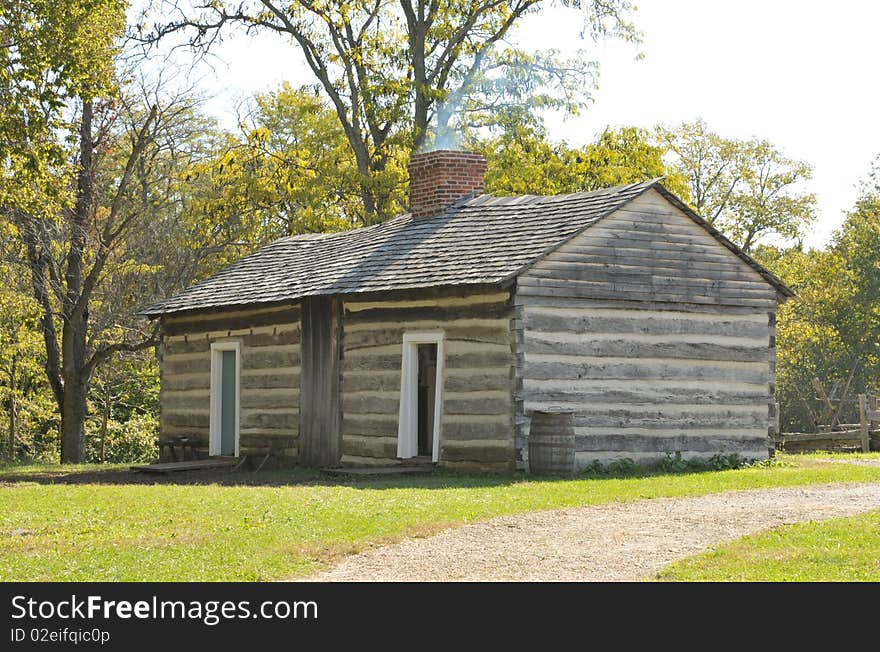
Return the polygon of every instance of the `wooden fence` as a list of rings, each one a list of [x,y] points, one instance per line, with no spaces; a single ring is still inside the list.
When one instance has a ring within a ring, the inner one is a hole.
[[[880,451],[880,411],[878,411],[878,396],[861,394],[858,398],[860,422],[856,424],[837,424],[815,433],[781,433],[774,437],[775,449],[788,452],[803,452],[820,451],[837,452]]]

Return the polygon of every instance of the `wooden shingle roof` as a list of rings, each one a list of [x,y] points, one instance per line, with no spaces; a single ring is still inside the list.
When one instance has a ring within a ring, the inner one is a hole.
[[[295,236],[276,240],[177,295],[147,307],[139,313],[151,317],[180,312],[208,310],[292,301],[306,297],[449,286],[499,284],[512,278],[535,261],[652,187],[663,188],[657,180],[581,193],[553,196],[494,197],[489,194],[466,198],[434,217],[415,219],[408,213],[374,226],[344,232]],[[711,233],[755,268],[783,294],[792,294],[783,283],[709,227]]]

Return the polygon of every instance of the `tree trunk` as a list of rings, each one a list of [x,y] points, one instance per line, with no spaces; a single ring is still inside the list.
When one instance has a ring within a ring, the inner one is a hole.
[[[100,461],[103,465],[106,461],[106,445],[106,436],[111,404],[111,395],[109,381],[108,381],[105,392],[100,433]]]
[[[81,463],[85,461],[85,441],[84,424],[86,416],[86,399],[88,380],[84,375],[86,367],[87,301],[82,300],[84,260],[88,229],[94,198],[92,121],[93,109],[91,100],[84,98],[80,128],[80,167],[78,175],[77,200],[70,220],[70,245],[65,276],[66,294],[64,302],[64,323],[62,331],[62,374],[64,393],[61,409],[62,424],[61,463]]]

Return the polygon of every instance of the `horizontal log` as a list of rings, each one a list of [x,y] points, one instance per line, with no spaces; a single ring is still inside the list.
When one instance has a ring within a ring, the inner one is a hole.
[[[528,402],[555,403],[563,404],[572,403],[593,403],[636,404],[662,406],[679,405],[749,405],[766,404],[771,398],[766,387],[757,390],[737,391],[729,391],[719,388],[682,388],[670,387],[661,382],[656,386],[642,387],[640,383],[627,383],[629,388],[566,389],[537,387],[526,382],[521,393],[522,399]]]
[[[299,307],[280,310],[244,312],[238,311],[225,315],[220,312],[207,313],[201,318],[193,318],[189,317],[185,319],[166,317],[162,319],[162,333],[169,335],[178,335],[192,333],[221,332],[276,324],[282,326],[299,323],[300,319]]]
[[[248,388],[241,392],[241,410],[268,408],[299,407],[299,390],[290,388]]]
[[[378,418],[372,418],[357,414],[347,413],[343,413],[342,428],[343,436],[355,435],[368,436],[392,436],[396,437],[398,433],[398,415],[385,415]]]
[[[660,301],[674,303],[747,306],[757,308],[772,309],[775,305],[774,295],[765,292],[715,290],[703,292],[689,292],[687,288],[683,288],[679,291],[675,288],[656,290],[651,288],[628,286],[621,284],[607,284],[545,279],[540,279],[533,277],[519,277],[517,284],[517,293],[522,296],[533,295],[548,297],[594,298],[623,299],[642,301]]]
[[[298,346],[286,346],[282,347],[262,347],[251,349],[243,349],[241,369],[271,369],[280,367],[299,366],[301,363],[301,354]]]
[[[490,293],[476,293],[471,290],[461,290],[455,293],[455,296],[444,296],[448,293],[434,293],[438,296],[424,296],[429,293],[426,289],[411,293],[410,298],[404,299],[400,298],[391,300],[379,301],[374,299],[360,300],[354,298],[348,299],[344,302],[344,308],[346,312],[359,312],[372,309],[394,309],[402,305],[410,307],[437,307],[448,308],[470,306],[481,304],[496,304],[506,302],[509,298],[509,292],[503,291],[497,291]]]
[[[342,391],[343,395],[349,394],[362,391],[385,392],[394,392],[399,396],[401,385],[401,379],[399,369],[391,373],[376,373],[364,374],[344,373],[342,377]]]
[[[362,414],[377,414],[398,415],[399,411],[399,391],[397,394],[381,396],[343,393],[342,404],[343,413]]]
[[[504,440],[513,437],[512,416],[499,416],[495,421],[472,423],[453,421],[444,414],[442,418],[441,431],[441,442],[457,440]]]
[[[395,458],[397,455],[397,437],[380,437],[382,436],[368,437],[349,436],[345,435],[342,441],[342,455],[365,457]]]
[[[447,392],[462,392],[488,390],[510,390],[511,386],[510,372],[509,368],[501,368],[501,373],[486,374],[478,371],[465,375],[453,375],[447,374],[444,383],[444,387]]]
[[[349,371],[386,371],[395,370],[400,371],[402,362],[402,353],[397,354],[383,355],[361,355],[356,357],[348,356],[343,356],[343,377],[345,377],[345,373]]]
[[[163,410],[172,410],[203,409],[209,407],[210,396],[210,392],[205,390],[198,390],[195,392],[171,392],[163,391],[161,395],[161,406]]]
[[[209,354],[210,351],[211,341],[206,338],[201,338],[195,337],[187,341],[181,340],[164,341],[162,350],[164,357],[184,354],[201,353]]]
[[[678,429],[691,430],[766,428],[770,423],[770,418],[765,414],[737,414],[729,416],[714,414],[672,415],[647,415],[640,413],[611,412],[603,414],[575,414],[575,427],[612,428],[639,428],[652,431],[674,430]]]
[[[514,449],[511,441],[495,445],[486,445],[459,447],[451,443],[441,443],[440,460],[446,462],[459,462],[466,461],[482,463],[496,463],[500,462],[509,463],[514,461]]]
[[[443,413],[449,415],[454,415],[458,414],[463,415],[471,414],[510,416],[512,412],[513,406],[509,396],[502,398],[492,398],[456,399],[444,398],[443,405]]]
[[[298,327],[295,331],[287,331],[275,334],[269,333],[259,333],[249,334],[242,336],[243,345],[248,348],[256,348],[268,346],[278,347],[279,346],[300,346],[300,335]]]
[[[446,322],[462,319],[495,319],[510,318],[510,305],[505,301],[496,303],[456,307],[407,307],[403,306],[396,308],[375,308],[346,314],[346,324],[381,323],[387,322],[396,323],[406,323],[415,321]],[[436,329],[443,326],[438,323]]]
[[[301,377],[298,366],[293,371],[267,370],[269,373],[261,373],[257,374],[253,373],[242,372],[240,380],[243,390],[248,389],[297,389],[300,387]]]
[[[460,353],[458,354],[447,353],[445,362],[448,369],[470,369],[475,370],[489,368],[495,368],[505,366],[509,366],[513,364],[513,353],[509,349],[493,351]]]
[[[766,316],[762,311],[746,318],[719,318],[717,314],[711,314],[709,319],[693,316],[688,313],[652,312],[648,314],[631,310],[600,310],[562,308],[557,310],[545,306],[526,309],[524,320],[525,329],[543,332],[562,332],[623,334],[668,334],[753,338],[764,343],[769,333]]]
[[[396,327],[386,327],[376,330],[367,330],[345,331],[343,348],[346,352],[366,347],[389,345],[402,346],[404,332],[416,330],[432,330],[437,328],[436,322],[420,322],[416,324],[408,324]],[[456,325],[443,325],[446,341],[460,341],[493,344],[508,344],[510,340],[509,329],[509,322],[505,320],[482,320],[491,325],[481,326],[470,326],[464,327]]]
[[[210,374],[211,364],[211,355],[206,353],[201,357],[195,359],[187,358],[181,358],[168,356],[163,359],[162,366],[163,378],[178,374],[196,374],[201,373],[206,374]]]
[[[525,340],[525,349],[527,353],[606,357],[613,357],[689,359],[724,361],[767,361],[768,349],[766,342],[760,347],[727,346],[710,343],[677,342],[673,343],[649,343],[635,342],[624,339],[614,340],[590,340],[588,333],[581,341],[553,341],[542,338],[536,334]]]
[[[745,293],[757,293],[773,296],[775,290],[763,279],[756,280],[738,273],[724,272],[717,270],[699,270],[692,268],[661,268],[646,262],[641,266],[585,265],[569,264],[565,266],[531,268],[522,278],[549,279],[608,284],[618,287],[628,286],[638,290],[653,289],[670,291],[674,288],[684,291],[735,294],[741,291]]]
[[[161,377],[161,385],[162,391],[182,391],[200,389],[208,390],[210,386],[210,372],[201,372],[182,374],[168,373],[164,368]]]
[[[298,430],[300,417],[299,410],[295,408],[285,412],[268,412],[261,410],[251,411],[241,410],[241,428],[280,429],[288,429],[292,431]]]
[[[180,427],[204,429],[209,429],[209,415],[207,411],[201,412],[170,412],[162,409],[161,416],[161,423],[162,427]]]
[[[719,453],[738,453],[744,451],[767,449],[770,441],[765,437],[757,437],[744,439],[719,437],[691,436],[674,436],[668,437],[621,434],[619,435],[591,436],[579,436],[575,438],[575,447],[577,451],[654,452],[661,453],[681,451]]]
[[[698,365],[676,365],[661,361],[619,361],[619,359],[597,358],[588,359],[572,357],[572,361],[564,361],[541,359],[531,359],[528,355],[525,361],[524,374],[527,379],[604,379],[637,380],[692,380],[727,381],[743,383],[763,384],[768,382],[769,374],[766,365],[755,366],[759,363],[724,363],[712,366]]]
[[[700,315],[749,315],[766,314],[775,312],[775,306],[771,309],[732,305],[717,305],[702,303],[692,303],[649,300],[636,300],[623,297],[605,297],[601,298],[579,297],[564,297],[544,296],[533,294],[523,294],[518,290],[514,300],[517,306],[559,308],[597,309],[630,310],[649,311],[653,312],[690,313]]]

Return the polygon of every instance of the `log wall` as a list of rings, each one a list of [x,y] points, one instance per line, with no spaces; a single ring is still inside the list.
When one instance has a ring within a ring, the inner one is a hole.
[[[346,300],[343,306],[342,443],[343,465],[396,463],[403,337],[404,332],[442,329],[445,333],[444,347],[443,400],[441,407],[440,462],[442,466],[510,470],[514,465],[512,374],[513,356],[510,331],[510,292],[494,292],[424,295],[415,299]]]
[[[257,453],[271,447],[288,462],[294,462],[298,455],[300,371],[300,311],[297,306],[273,309],[242,311],[164,319],[161,351],[160,430],[163,437],[189,436],[202,442],[200,453],[208,455],[210,388],[211,342],[237,339],[241,343],[240,454]]]
[[[656,192],[651,190],[532,266],[517,280],[514,333],[517,344],[516,384],[518,393],[517,448],[525,451],[529,410],[568,409],[575,412],[577,463],[627,457],[639,461],[680,450],[685,456],[709,456],[716,453],[737,453],[745,457],[767,457],[774,414],[776,291],[761,276]]]

